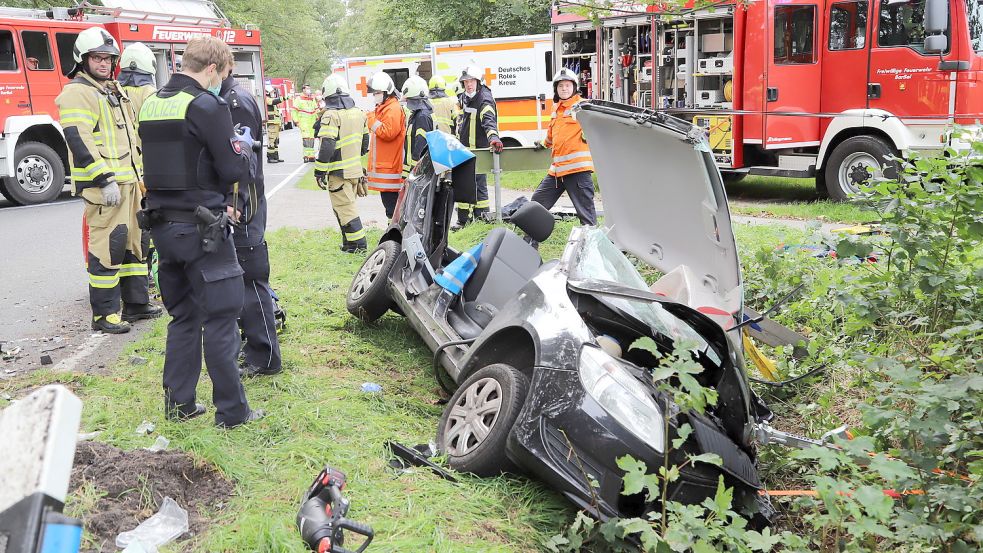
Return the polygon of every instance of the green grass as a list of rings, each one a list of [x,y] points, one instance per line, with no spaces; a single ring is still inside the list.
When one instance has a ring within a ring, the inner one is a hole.
[[[820,199],[816,193],[814,180],[772,177],[748,176],[739,182],[728,184],[726,188],[732,212],[744,215],[801,219],[817,219],[829,222],[859,223],[878,219],[877,214],[864,206],[853,202],[835,202]]]

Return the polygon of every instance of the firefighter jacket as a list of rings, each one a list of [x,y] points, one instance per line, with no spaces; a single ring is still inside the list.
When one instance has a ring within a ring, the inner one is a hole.
[[[321,144],[315,163],[315,172],[326,172],[332,175],[347,179],[357,179],[365,176],[361,163],[361,156],[368,151],[369,137],[365,113],[356,107],[350,97],[346,96],[335,101],[326,101],[327,108],[321,117],[319,137],[321,138]]]
[[[312,128],[317,118],[318,104],[316,100],[312,97],[306,96],[300,96],[293,101],[292,116],[297,125],[303,128]]]
[[[458,118],[456,136],[464,145],[470,148],[488,148],[491,138],[498,138],[497,109],[496,103],[489,88],[481,83],[476,93],[470,100],[463,92],[457,96],[462,111]]]
[[[391,96],[382,103],[376,106],[374,111],[369,113],[367,123],[370,136],[368,155],[367,181],[370,189],[382,192],[398,192],[402,184],[402,171],[404,152],[404,142],[406,130],[406,115],[395,96]]]
[[[543,144],[552,149],[551,164],[547,174],[556,177],[563,177],[570,174],[586,171],[590,172],[594,170],[591,154],[581,126],[571,114],[572,108],[583,100],[578,93],[568,99],[560,101],[554,105],[553,115],[548,127],[546,139]]]
[[[407,127],[405,139],[405,146],[403,172],[403,177],[407,178],[422,156],[427,144],[426,133],[434,129],[433,109],[428,100],[408,100],[408,107],[412,110],[407,120]]]
[[[128,70],[121,70],[117,79],[129,98],[133,107],[134,114],[138,116],[145,100],[156,91],[152,76],[145,73]]]
[[[198,204],[210,210],[219,210],[233,204],[233,183],[250,179],[250,161],[256,158],[235,139],[231,114],[228,105],[224,100],[209,93],[193,78],[179,73],[172,76],[168,83],[144,103],[140,116],[139,132],[146,155],[144,181],[148,190],[147,205],[148,209],[161,209],[193,211]]]
[[[125,93],[115,81],[98,82],[81,70],[73,80],[68,83],[56,100],[60,113],[60,120],[69,149],[74,193],[79,196],[85,189],[107,186],[111,177],[120,184],[139,180],[140,155],[135,124],[135,114]]]
[[[267,110],[268,123],[279,124],[281,121],[281,108],[278,106],[283,102],[283,98],[279,96],[273,97],[266,95],[265,99]]]
[[[456,98],[448,97],[443,90],[438,89],[430,92],[430,100],[433,107],[433,121],[436,129],[450,134],[454,134],[454,128],[455,120],[458,114],[458,103]]]

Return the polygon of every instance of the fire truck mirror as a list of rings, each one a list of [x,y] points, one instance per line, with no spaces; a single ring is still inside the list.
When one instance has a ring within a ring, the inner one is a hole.
[[[924,42],[924,49],[926,53],[941,53],[947,50],[948,46],[946,33],[948,32],[949,18],[948,10],[949,8],[949,0],[926,0],[924,15],[924,26],[926,35]]]

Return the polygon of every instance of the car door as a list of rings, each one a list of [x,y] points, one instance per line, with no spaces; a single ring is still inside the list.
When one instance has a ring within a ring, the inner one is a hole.
[[[814,0],[783,0],[779,2],[769,2],[768,37],[771,53],[768,58],[765,112],[765,125],[764,148],[771,149],[819,145],[819,117],[804,115],[819,113],[822,75],[817,44],[819,22],[822,16]],[[796,115],[780,115],[791,112]]]
[[[0,120],[10,116],[25,115],[31,115],[31,101],[23,66],[20,50],[14,29],[9,26],[0,25]]]
[[[828,4],[827,20],[822,65],[822,91],[820,103],[821,111],[827,113],[839,113],[845,110],[864,108],[867,103],[866,81],[871,28],[870,19],[871,2],[867,0],[845,0]],[[824,119],[822,126],[823,132],[831,119]]]

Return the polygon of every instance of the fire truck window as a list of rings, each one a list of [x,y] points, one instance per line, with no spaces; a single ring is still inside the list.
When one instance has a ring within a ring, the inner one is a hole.
[[[829,50],[834,51],[841,50],[860,49],[864,47],[867,27],[868,1],[856,1],[854,2],[845,2],[833,4],[830,11]]]
[[[882,1],[880,6],[878,26],[878,46],[892,47],[896,46],[909,47],[920,52],[922,51],[925,35],[923,23],[924,16],[925,0],[897,0],[892,2]]]
[[[797,5],[775,6],[775,35],[774,58],[775,64],[806,64],[815,62],[814,32],[815,26],[815,6]]]
[[[59,65],[61,73],[66,76],[71,72],[75,65],[73,57],[73,49],[78,33],[56,33],[55,38],[56,46],[58,51]]]
[[[983,3],[977,2],[967,2],[967,16],[969,28],[971,45],[972,49],[977,52],[983,52]]]
[[[0,30],[0,71],[16,71],[18,67],[15,54],[13,34],[10,31]]]
[[[47,32],[26,31],[22,31],[22,37],[28,69],[35,70],[50,70],[54,69],[54,64],[51,52],[49,39]]]

